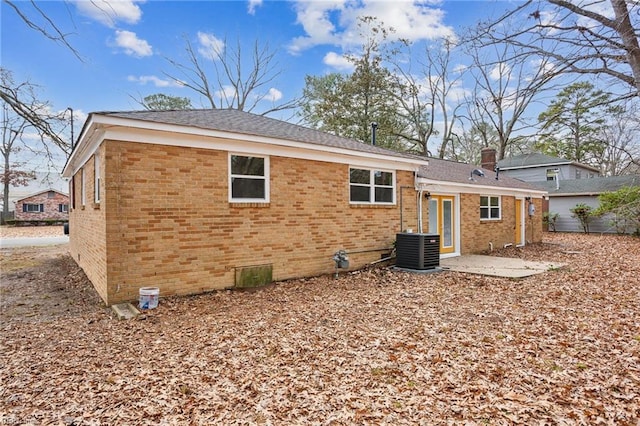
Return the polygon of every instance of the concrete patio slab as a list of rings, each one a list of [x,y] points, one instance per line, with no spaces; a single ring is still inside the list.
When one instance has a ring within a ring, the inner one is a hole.
[[[491,256],[475,255],[466,255],[456,257],[440,259],[440,267],[453,271],[493,276],[499,277],[520,278],[542,273],[565,265],[560,263],[528,261],[516,258],[507,258]]]

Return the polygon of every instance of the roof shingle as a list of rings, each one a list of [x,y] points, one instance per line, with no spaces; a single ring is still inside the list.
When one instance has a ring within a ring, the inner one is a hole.
[[[556,189],[556,182],[552,181],[532,182],[533,185],[549,192],[549,196],[560,195],[589,194],[598,194],[615,191],[627,186],[640,186],[640,175],[620,175],[622,176],[602,177],[598,177],[586,179],[564,180],[560,180],[558,189]]]
[[[498,188],[506,188],[540,190],[540,189],[532,185],[521,180],[509,177],[503,174],[499,174],[496,181],[496,173],[486,169],[481,169],[484,173],[486,177],[475,177],[475,182],[469,179],[473,170],[480,167],[474,165],[452,161],[433,158],[429,158],[429,165],[425,167],[421,167],[419,171],[418,176],[423,178],[440,181],[468,184],[476,184],[484,186],[490,186]]]
[[[122,112],[97,112],[93,114],[143,121],[192,127],[208,130],[223,131],[307,143],[395,157],[410,158],[425,162],[426,158],[415,155],[397,152],[352,139],[341,137],[321,131],[275,119],[242,111],[229,109],[203,109],[199,110],[134,111]]]

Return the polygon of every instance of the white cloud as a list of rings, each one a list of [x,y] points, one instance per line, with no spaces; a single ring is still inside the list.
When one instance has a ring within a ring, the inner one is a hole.
[[[415,42],[419,40],[445,38],[455,39],[455,34],[452,28],[443,23],[445,14],[442,9],[432,6],[432,2],[416,0],[386,1],[367,0],[363,1],[326,1],[318,2],[301,0],[296,3],[297,23],[303,27],[305,35],[293,39],[289,46],[290,53],[297,54],[306,49],[322,44],[337,45],[342,47],[357,46],[362,42],[358,27],[358,17],[371,16],[378,17],[385,27],[391,27],[395,30],[394,37],[404,38]]]
[[[323,63],[338,70],[343,71],[350,71],[354,69],[354,64],[345,58],[345,56],[338,54],[334,52],[328,52],[323,59]]]
[[[492,68],[489,74],[489,76],[492,80],[497,81],[501,79],[510,75],[511,71],[511,70],[510,66],[505,63],[499,63]]]
[[[248,9],[248,13],[252,15],[256,14],[255,13],[256,8],[262,5],[263,1],[261,0],[249,0]]]
[[[135,32],[123,30],[116,30],[116,45],[124,50],[127,55],[140,57],[151,56],[152,54],[152,47],[144,40],[138,38]]]
[[[163,79],[153,75],[137,76],[133,76],[131,75],[127,77],[128,81],[144,85],[148,84],[146,83],[152,84],[156,87],[183,87],[180,83],[170,79]]]
[[[283,96],[282,92],[277,89],[273,88],[270,88],[268,94],[262,99],[269,101],[276,102],[274,101],[279,101]]]
[[[75,3],[77,8],[80,13],[103,24],[111,28],[115,27],[118,22],[123,22],[129,24],[134,24],[138,23],[143,13],[136,3],[144,3],[144,1],[138,0],[77,0]]]
[[[218,99],[231,101],[234,97],[236,93],[236,90],[230,85],[224,85],[221,90],[215,91],[214,96]]]
[[[456,74],[464,73],[469,67],[466,65],[462,64],[458,64],[453,67],[452,72]]]
[[[212,34],[202,32],[198,32],[197,34],[199,46],[198,51],[203,57],[207,59],[214,60],[218,59],[223,52],[225,47],[224,41],[218,38]]]

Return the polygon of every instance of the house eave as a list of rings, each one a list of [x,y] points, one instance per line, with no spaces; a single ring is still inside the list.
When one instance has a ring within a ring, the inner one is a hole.
[[[598,168],[577,162],[573,161],[565,161],[563,162],[559,162],[545,163],[526,165],[516,166],[512,166],[500,167],[500,171],[517,170],[524,169],[550,167],[568,165],[574,165],[581,168],[588,169],[595,172],[599,173],[600,171]]]
[[[268,155],[296,156],[321,161],[349,163],[355,165],[392,168],[403,170],[416,171],[419,167],[428,165],[428,160],[424,159],[387,155],[297,141],[234,132],[222,131],[168,124],[143,122],[137,120],[97,115],[91,117],[84,129],[76,148],[70,157],[63,171],[63,177],[71,177],[89,159],[103,140],[110,140],[212,149]],[[179,138],[169,136],[180,134]]]
[[[536,198],[541,198],[547,194],[546,191],[534,189],[516,188],[489,186],[478,183],[470,184],[466,184],[457,182],[441,181],[431,179],[427,179],[418,177],[416,180],[416,190],[447,193],[465,193],[491,195],[503,195],[526,196]]]

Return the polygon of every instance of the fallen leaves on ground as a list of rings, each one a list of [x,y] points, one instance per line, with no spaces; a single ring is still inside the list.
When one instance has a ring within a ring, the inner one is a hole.
[[[131,321],[118,321],[94,299],[76,300],[78,308],[68,312],[26,318],[3,311],[0,388],[0,423],[9,424],[395,424],[594,424],[637,425],[640,420],[640,239],[629,237],[590,235],[548,234],[543,244],[502,250],[492,254],[568,264],[564,268],[519,280],[505,279],[450,272],[423,275],[395,272],[385,267],[344,274],[338,280],[330,276],[279,283],[257,291],[223,291],[192,297],[162,299],[159,307]],[[2,294],[16,290],[3,285]],[[73,278],[70,285],[83,295]],[[62,268],[62,274],[78,274]]]

